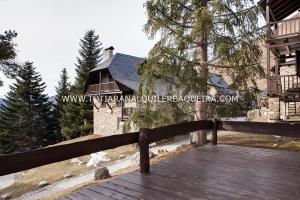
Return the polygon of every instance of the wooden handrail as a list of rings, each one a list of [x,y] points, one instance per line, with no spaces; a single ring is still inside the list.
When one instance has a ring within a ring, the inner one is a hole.
[[[300,138],[300,123],[291,123],[281,122],[275,123],[255,122],[249,122],[245,121],[241,122],[235,121],[221,121],[218,126],[218,130],[240,132],[268,135],[275,135],[287,137]]]
[[[212,130],[212,143],[217,145],[217,130],[243,132],[268,135],[276,135],[290,137],[300,138],[300,123],[274,123],[252,122],[241,122],[210,120],[204,120],[200,121],[192,121],[151,129],[142,129],[138,132],[114,135],[106,137],[99,138],[62,145],[53,146],[41,149],[37,149],[31,151],[0,156],[0,176],[25,170],[44,165],[53,163],[96,152],[114,148],[125,145],[139,143],[140,149],[140,168],[142,173],[150,173],[149,148],[149,144],[156,141],[200,130]]]
[[[139,132],[123,134],[114,135],[106,137],[91,139],[84,141],[76,142],[68,144],[53,146],[45,148],[33,150],[31,151],[0,156],[0,176],[25,170],[40,166],[73,158],[105,150],[114,148],[125,145],[131,144],[138,143]]]
[[[286,91],[293,88],[299,88],[300,86],[300,77],[296,76],[298,75],[292,74],[294,75],[279,75],[271,76],[270,79],[270,90],[272,90],[268,93],[273,94],[281,94]]]
[[[213,122],[210,120],[202,120],[200,121],[193,121],[187,122],[171,125],[147,130],[147,134],[149,135],[149,141],[150,143],[161,140],[165,139],[179,135],[200,130],[211,130],[213,126]]]
[[[295,17],[297,18],[293,18],[280,21],[271,22],[270,25],[273,26],[273,25],[276,27],[271,29],[271,30],[273,34],[272,37],[277,38],[284,36],[284,37],[291,36],[296,34],[300,34],[300,17]]]
[[[270,25],[274,25],[279,23],[291,21],[295,20],[300,19],[300,17],[294,17],[296,18],[292,18],[279,21],[274,21],[270,22]]]
[[[111,91],[109,92],[119,91],[119,88],[116,82],[114,81],[112,82],[102,83],[90,85],[88,86],[87,93],[91,93],[106,92]]]

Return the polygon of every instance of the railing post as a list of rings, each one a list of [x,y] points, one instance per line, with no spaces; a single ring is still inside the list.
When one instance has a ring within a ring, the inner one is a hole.
[[[217,134],[219,121],[216,119],[213,120],[212,136],[212,143],[213,145],[217,145],[218,141],[218,137]]]
[[[139,135],[139,140],[140,158],[140,173],[145,174],[151,173],[150,172],[150,167],[149,150],[149,142],[148,135],[147,133],[148,129],[141,129]]]

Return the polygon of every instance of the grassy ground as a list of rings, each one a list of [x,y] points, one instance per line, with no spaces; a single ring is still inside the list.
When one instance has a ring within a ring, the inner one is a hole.
[[[32,191],[38,189],[38,183],[44,180],[50,183],[50,184],[57,181],[64,179],[65,174],[69,173],[75,176],[93,169],[92,167],[86,167],[86,163],[90,158],[89,154],[86,156],[78,157],[80,160],[86,162],[81,165],[74,165],[68,160],[47,165],[39,167],[25,171],[24,175],[19,179],[12,185],[2,190],[0,190],[0,194],[10,193],[12,197],[16,197],[27,192]],[[132,145],[123,146],[118,148],[105,151],[108,157],[113,161],[119,159],[119,155],[123,154],[124,156],[128,155],[133,154],[138,150]],[[81,141],[93,138],[97,136],[91,135],[90,136],[86,136],[69,141],[65,141],[55,145],[59,145],[68,143]]]
[[[242,146],[255,147],[273,149],[287,150],[296,151],[300,151],[300,139],[289,138],[285,137],[278,137],[265,135],[261,135],[233,132],[225,132],[221,131],[219,132],[218,133],[218,143],[223,144],[238,145]]]

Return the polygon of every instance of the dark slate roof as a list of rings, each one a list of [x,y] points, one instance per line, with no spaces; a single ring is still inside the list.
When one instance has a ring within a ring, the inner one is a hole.
[[[270,0],[270,11],[271,11],[273,15],[270,15],[271,22],[272,21],[278,21],[282,20],[287,17],[300,8],[300,1],[298,0]],[[266,1],[268,0],[260,0],[258,3],[258,4],[263,10],[265,16],[266,5]]]
[[[115,80],[135,91],[139,90],[138,89],[138,76],[136,70],[137,65],[143,61],[145,59],[137,57],[119,53],[117,53],[109,59],[103,62],[92,70],[91,72],[92,72],[104,69],[108,69],[112,76],[114,80]]]
[[[213,73],[209,73],[208,75],[209,83],[216,88],[217,91],[222,94],[232,94],[232,90],[230,88],[228,84],[225,80],[222,75],[217,74]]]
[[[114,80],[115,80],[129,88],[137,92],[139,86],[137,73],[136,69],[138,64],[144,60],[143,58],[127,55],[125,54],[117,53],[109,59],[103,62],[93,69],[91,72],[95,72],[104,69],[108,69],[112,76]],[[231,92],[227,83],[222,76],[213,73],[209,73],[209,81],[211,85],[216,87],[216,89],[220,92],[222,89],[222,93],[227,92],[231,93]],[[157,95],[162,95],[166,93],[168,86],[160,80],[157,85],[156,91]]]

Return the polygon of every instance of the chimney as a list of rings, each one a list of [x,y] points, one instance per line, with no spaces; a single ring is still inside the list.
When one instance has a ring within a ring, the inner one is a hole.
[[[114,48],[115,47],[111,46],[110,47],[105,49],[103,53],[103,61],[105,61],[109,59],[113,56],[113,52]]]

